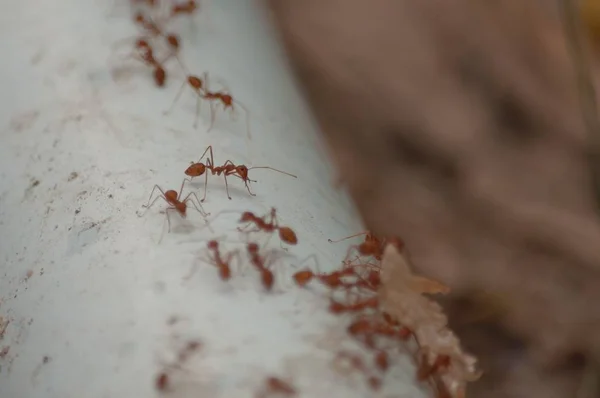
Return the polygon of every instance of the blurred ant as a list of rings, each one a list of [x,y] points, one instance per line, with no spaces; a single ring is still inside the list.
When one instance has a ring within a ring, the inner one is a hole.
[[[208,88],[208,76],[205,77],[205,86],[206,88],[202,97],[209,101],[211,117],[209,127],[207,131],[210,131],[214,125],[216,117],[216,110],[215,105],[222,104],[224,111],[230,110],[231,117],[233,117],[235,111],[234,104],[240,107],[244,112],[246,116],[246,127],[248,139],[251,139],[250,124],[250,119],[249,121],[250,114],[247,108],[241,103],[233,98],[229,91],[210,91]]]
[[[292,277],[298,286],[302,287],[309,283],[314,278],[316,278],[330,289],[334,289],[342,287],[350,288],[356,285],[352,283],[345,282],[343,278],[349,276],[355,276],[354,268],[347,268],[346,269],[335,271],[328,273],[315,273],[311,270],[307,269],[296,272]]]
[[[202,202],[206,199],[208,176],[207,169],[213,175],[223,175],[225,182],[227,197],[231,200],[231,196],[229,195],[227,177],[232,176],[239,178],[244,181],[246,187],[250,195],[257,196],[250,191],[249,182],[257,182],[249,179],[248,175],[250,169],[268,169],[297,178],[295,175],[267,166],[257,166],[248,168],[246,165],[236,165],[230,160],[226,160],[222,166],[215,166],[213,154],[212,146],[208,146],[205,151],[197,162],[192,164],[185,170],[185,174],[192,178],[200,176],[204,174],[205,178],[204,195],[201,201]],[[208,152],[208,158],[207,156],[206,164],[201,162]]]
[[[158,36],[162,34],[162,30],[151,18],[147,18],[139,11],[134,18],[134,22],[138,25],[152,37]]]
[[[234,257],[237,257],[239,253],[238,250],[227,253],[224,257],[220,250],[220,246],[219,242],[215,240],[211,240],[206,244],[208,249],[211,254],[208,262],[209,262],[218,268],[220,280],[227,281],[231,278],[231,263]],[[183,279],[189,279],[196,271],[198,267],[195,266],[188,276]]]
[[[260,272],[261,276],[261,280],[263,285],[268,292],[272,289],[274,282],[274,276],[272,271],[266,267],[266,258],[261,256],[259,252],[259,248],[258,244],[254,243],[249,243],[247,246],[247,250],[250,260],[251,264]]]
[[[203,94],[204,82],[206,78],[206,71],[202,78],[194,75],[187,74],[186,80],[182,84],[169,109],[163,113],[167,114],[171,113],[173,109],[175,104],[178,100],[183,92],[186,85],[187,85],[193,90],[197,97],[196,100],[196,110],[194,123],[192,127],[196,128],[198,124],[200,109],[200,104]]]
[[[194,13],[198,8],[198,5],[197,5],[195,0],[188,0],[187,2],[178,4],[176,3],[172,5],[170,14],[170,18],[181,15],[186,14],[190,15]]]
[[[181,197],[184,185],[188,179],[184,179],[181,186],[179,193],[174,190],[163,191],[163,189],[157,185],[154,186],[149,198],[147,204],[143,206],[147,209],[154,205],[157,200],[161,198],[170,206],[165,211],[168,223],[168,229],[170,233],[170,222],[169,211],[175,210],[182,218],[186,218],[187,213],[188,203],[191,203],[197,211],[205,218],[211,213],[206,213],[203,208],[195,193],[191,192],[182,200]],[[158,189],[162,195],[156,197],[152,202],[150,202],[154,193]],[[192,200],[196,197],[196,203]]]
[[[295,245],[298,241],[296,234],[290,227],[280,226],[277,221],[276,213],[276,209],[272,208],[269,214],[262,217],[258,217],[253,213],[249,211],[243,212],[239,222],[242,223],[248,223],[243,227],[237,229],[240,231],[245,231],[249,226],[254,225],[255,229],[246,232],[250,233],[255,232],[265,232],[271,234],[277,230],[280,240],[290,245]],[[267,217],[271,217],[267,222]]]
[[[159,62],[155,57],[153,48],[152,47],[146,38],[138,38],[134,46],[134,52],[131,56],[135,59],[139,61],[152,68],[153,68],[153,77],[155,82],[158,87],[163,87],[165,83],[166,77],[166,72],[163,66],[163,62]]]
[[[272,376],[266,378],[264,383],[265,391],[258,396],[264,398],[273,395],[295,396],[297,394],[297,390],[289,383],[277,377]]]
[[[340,314],[346,312],[359,312],[366,309],[371,308],[377,308],[379,305],[379,301],[376,296],[360,301],[358,301],[352,304],[344,304],[330,299],[330,304],[329,309],[332,313],[336,314]]]

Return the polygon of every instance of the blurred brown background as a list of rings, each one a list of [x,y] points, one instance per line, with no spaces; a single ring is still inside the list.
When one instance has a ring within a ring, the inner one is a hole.
[[[446,303],[452,322],[467,347],[479,356],[486,375],[469,390],[471,397],[600,397],[583,379],[584,370],[595,372],[593,361],[600,357],[600,232],[597,203],[591,184],[590,144],[582,116],[572,57],[564,37],[564,26],[555,3],[535,1],[409,0],[268,0],[269,5],[298,80],[320,124],[338,172],[357,205],[367,227],[381,235],[398,235],[405,240],[416,270],[449,284],[455,293]]]

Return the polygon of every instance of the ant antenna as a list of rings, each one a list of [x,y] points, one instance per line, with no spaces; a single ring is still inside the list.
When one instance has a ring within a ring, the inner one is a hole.
[[[346,237],[341,239],[336,240],[328,239],[328,242],[331,243],[336,243],[341,242],[348,239],[360,236],[365,235],[369,233],[369,231],[364,231]]]
[[[269,169],[286,175],[290,176],[294,178],[298,178],[297,176],[290,173],[279,170],[269,166],[256,166],[254,167],[249,167],[248,170],[255,169]]]

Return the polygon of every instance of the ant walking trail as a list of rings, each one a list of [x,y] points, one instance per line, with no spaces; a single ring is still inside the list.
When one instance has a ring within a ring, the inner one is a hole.
[[[229,193],[227,177],[232,176],[239,178],[244,182],[248,191],[251,196],[256,196],[250,189],[249,182],[256,182],[256,181],[249,179],[249,170],[262,168],[263,169],[269,169],[296,178],[298,176],[267,166],[258,166],[249,168],[244,165],[237,165],[230,160],[226,160],[221,166],[215,166],[212,146],[208,146],[200,158],[197,163],[192,163],[185,171],[186,175],[192,178],[205,175],[204,195],[201,202],[205,201],[207,192],[208,174],[207,170],[213,175],[219,176],[223,175],[226,189],[227,196],[230,200],[232,199]],[[202,159],[208,154],[206,163],[202,163]]]
[[[187,213],[188,203],[191,203],[197,211],[205,218],[211,213],[206,213],[203,208],[195,193],[191,192],[183,199],[181,199],[182,192],[186,181],[190,179],[184,179],[181,186],[179,193],[174,190],[163,191],[163,189],[157,185],[154,186],[147,203],[144,207],[148,209],[153,206],[156,201],[161,198],[170,206],[165,211],[167,219],[169,233],[171,228],[169,213],[169,211],[175,210],[182,218],[186,219]],[[156,190],[160,191],[160,195],[158,196],[152,201],[151,200]],[[195,197],[196,202],[192,201]]]

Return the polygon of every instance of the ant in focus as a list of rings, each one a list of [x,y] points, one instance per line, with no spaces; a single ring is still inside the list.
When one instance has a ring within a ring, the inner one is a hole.
[[[181,217],[185,219],[187,214],[188,203],[191,203],[197,211],[205,218],[211,213],[206,213],[203,208],[195,193],[191,192],[183,199],[181,199],[182,192],[186,181],[190,181],[188,179],[184,179],[181,186],[179,193],[174,190],[163,191],[163,189],[157,185],[154,186],[147,203],[144,207],[148,210],[156,201],[161,198],[170,206],[165,211],[167,219],[169,233],[171,228],[169,213],[169,211],[175,210]],[[157,189],[162,194],[158,196],[151,202],[154,193]],[[193,198],[196,198],[197,203],[193,202]]]
[[[231,196],[229,195],[227,177],[232,176],[239,178],[243,180],[248,191],[251,196],[256,196],[250,189],[249,182],[257,182],[249,179],[248,175],[250,169],[268,169],[297,178],[295,175],[267,166],[262,166],[248,167],[244,165],[236,165],[230,160],[226,160],[222,166],[215,166],[213,154],[212,146],[208,146],[200,158],[198,162],[192,164],[185,170],[185,174],[191,178],[198,177],[204,174],[205,176],[204,194],[201,203],[206,199],[208,176],[208,171],[213,175],[223,175],[225,182],[227,197],[231,200]],[[208,156],[205,164],[201,162],[208,152]]]

